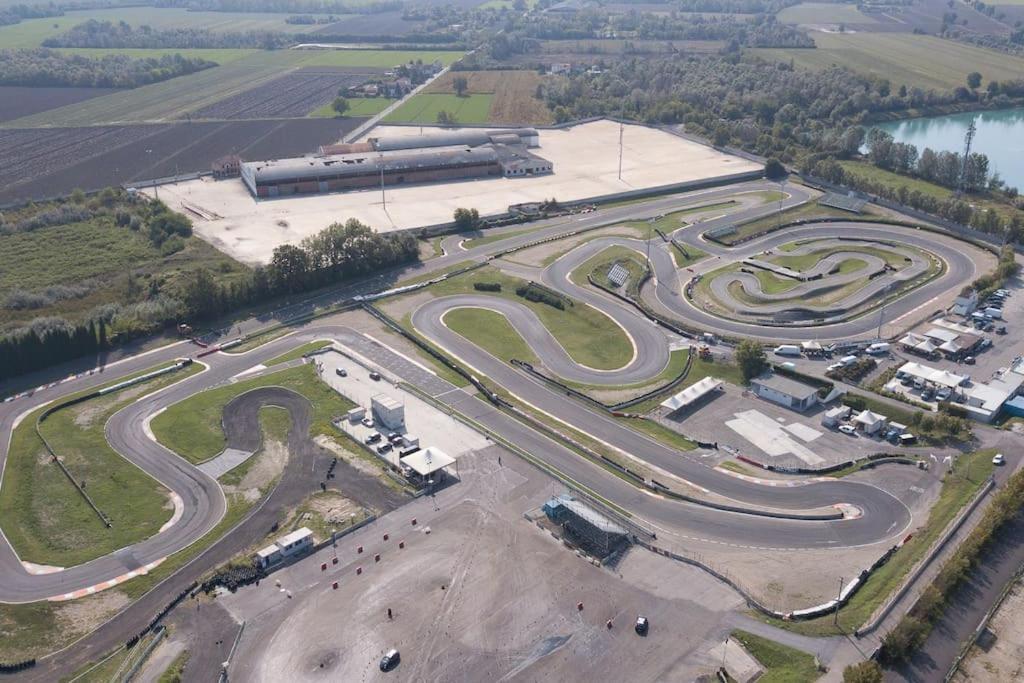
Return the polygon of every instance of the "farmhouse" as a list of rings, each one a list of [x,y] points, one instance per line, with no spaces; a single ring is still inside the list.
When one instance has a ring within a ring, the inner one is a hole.
[[[488,131],[472,130],[440,133],[432,135],[385,138],[370,138],[367,142],[322,147],[318,156],[242,163],[241,177],[252,195],[258,198],[343,191],[379,186],[487,177],[512,177],[544,174],[553,172],[552,163],[530,152],[529,148],[538,146],[538,132],[532,128]]]

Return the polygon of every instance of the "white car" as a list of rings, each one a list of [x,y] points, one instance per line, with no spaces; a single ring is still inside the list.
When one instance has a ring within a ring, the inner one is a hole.
[[[856,435],[856,429],[854,426],[846,424],[838,426],[838,430],[843,433],[849,435]]]
[[[992,461],[993,465],[1001,466],[1005,464],[1005,459],[1003,454],[999,453],[993,457]]]
[[[374,425],[373,419],[369,417],[365,417],[361,421],[362,424],[367,427],[372,428]]]

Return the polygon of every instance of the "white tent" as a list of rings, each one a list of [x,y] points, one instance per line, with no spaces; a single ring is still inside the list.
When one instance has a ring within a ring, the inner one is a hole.
[[[711,377],[705,377],[692,385],[663,401],[660,405],[665,408],[671,413],[691,405],[712,391],[716,390],[723,384],[722,380]]]
[[[886,423],[888,418],[884,416],[865,409],[852,420],[861,427],[865,433],[873,434],[879,431]]]

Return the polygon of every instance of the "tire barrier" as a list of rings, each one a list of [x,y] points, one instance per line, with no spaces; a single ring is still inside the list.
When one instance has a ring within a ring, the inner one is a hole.
[[[199,584],[194,581],[176,596],[162,609],[153,618],[146,627],[130,638],[125,644],[125,648],[130,648],[137,644],[142,637],[157,628],[161,619],[165,616],[196,589]]]
[[[761,462],[744,455],[736,455],[736,459],[749,465],[768,471],[784,474],[815,475],[825,475],[840,471],[853,466],[859,465],[863,468],[872,468],[884,464],[898,464],[917,465],[919,460],[903,455],[887,453],[875,453],[862,458],[854,459],[820,468],[792,467],[780,466]]]
[[[7,674],[13,674],[21,672],[34,667],[37,659],[33,658],[13,663],[0,663],[0,675]]]
[[[213,576],[202,583],[201,589],[207,595],[219,587],[223,587],[233,593],[241,587],[252,584],[266,577],[267,573],[265,569],[252,564],[252,566],[236,567],[216,572]]]

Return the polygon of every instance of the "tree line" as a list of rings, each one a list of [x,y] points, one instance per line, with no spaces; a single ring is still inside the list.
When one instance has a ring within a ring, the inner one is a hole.
[[[54,17],[63,15],[63,10],[58,6],[51,3],[45,4],[35,4],[31,5],[23,4],[17,4],[0,8],[0,26],[17,24],[26,19]]]
[[[156,0],[154,7],[173,7],[186,8],[193,11],[281,13],[290,14],[371,14],[401,10],[403,5],[402,0],[373,0],[368,2],[340,0]]]
[[[188,58],[178,54],[147,58],[135,58],[120,54],[109,54],[97,57],[68,54],[45,48],[34,49],[0,50],[0,85],[29,86],[56,86],[130,88],[166,80],[179,76],[193,73],[218,65],[214,62],[197,58]]]
[[[880,168],[918,177],[951,189],[956,189],[963,185],[963,189],[969,192],[979,192],[990,188],[990,182],[997,179],[989,175],[989,160],[985,154],[975,152],[970,154],[965,165],[963,156],[959,152],[941,151],[937,152],[927,147],[919,153],[917,147],[912,144],[896,142],[892,135],[876,127],[867,134],[867,159]]]
[[[133,27],[123,21],[117,22],[89,20],[73,27],[61,35],[45,39],[43,47],[84,48],[215,49],[251,48],[260,49],[276,49],[286,47],[293,42],[292,37],[279,32],[256,30],[229,32],[214,32],[206,29],[192,28],[178,28],[156,29],[147,25]]]

